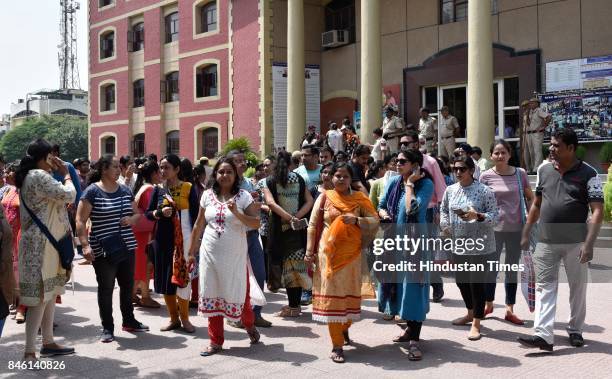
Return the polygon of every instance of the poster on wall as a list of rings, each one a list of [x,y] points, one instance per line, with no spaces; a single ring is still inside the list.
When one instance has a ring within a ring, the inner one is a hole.
[[[542,103],[542,108],[552,115],[551,123],[545,134],[545,140],[549,142],[551,133],[559,129],[571,128],[575,131],[581,141],[586,142],[612,141],[612,89],[601,89],[597,90],[579,90],[545,94],[540,96]]]
[[[570,60],[551,62],[546,63],[546,88],[547,92],[581,89],[592,89],[612,86],[612,55],[604,56]]]
[[[275,150],[281,149],[286,146],[287,136],[287,83],[288,69],[286,63],[273,63],[272,82],[273,80],[273,134],[274,138],[273,142]],[[305,84],[306,108],[306,121],[302,128],[305,134],[307,126],[312,125],[316,127],[317,132],[320,132],[320,67],[317,65],[306,65],[304,72]]]

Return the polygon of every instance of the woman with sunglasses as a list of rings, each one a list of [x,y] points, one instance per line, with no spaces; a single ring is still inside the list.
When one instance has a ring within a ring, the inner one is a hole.
[[[455,267],[468,268],[464,270],[456,269],[456,281],[467,309],[467,315],[454,320],[452,325],[467,325],[471,323],[471,328],[468,335],[468,340],[477,340],[481,339],[480,328],[480,321],[484,318],[485,298],[485,284],[488,277],[489,267],[488,261],[495,260],[495,238],[493,230],[498,214],[497,205],[494,193],[485,185],[474,179],[475,164],[472,158],[468,156],[456,157],[452,167],[458,182],[446,188],[441,205],[440,220],[440,227],[444,235],[451,237],[453,242],[452,259]]]
[[[494,193],[497,201],[499,212],[499,221],[495,227],[496,255],[498,261],[503,248],[505,244],[505,264],[518,264],[521,256],[521,249],[520,244],[522,227],[526,220],[525,213],[529,208],[534,197],[525,170],[509,165],[512,150],[510,145],[504,139],[494,141],[491,147],[491,158],[495,164],[494,167],[483,172],[480,178],[480,182],[490,187]],[[514,307],[517,289],[517,272],[513,270],[505,273],[505,290],[506,296],[505,300],[506,308],[505,320],[517,325],[524,325],[523,321],[514,314]],[[494,280],[497,273],[492,273],[492,280],[486,285],[486,299],[485,316],[493,312],[493,303],[495,295],[496,281]],[[520,198],[522,193],[525,198]]]
[[[396,161],[398,175],[390,178],[379,206],[379,214],[381,220],[394,223],[393,227],[385,230],[389,237],[400,235],[418,236],[427,235],[426,219],[427,207],[433,195],[434,185],[430,174],[420,167],[423,165],[423,155],[417,150],[411,150],[405,149],[400,152]],[[422,359],[422,353],[419,348],[418,343],[422,324],[429,310],[429,279],[427,274],[422,272],[416,272],[403,274],[388,283],[381,283],[379,290],[379,310],[391,316],[397,315],[401,319],[406,321],[407,326],[404,333],[393,342],[409,342],[408,355],[409,360],[417,361]],[[424,250],[400,255],[389,251],[385,255],[395,261],[399,257],[416,262],[428,260],[428,253]]]

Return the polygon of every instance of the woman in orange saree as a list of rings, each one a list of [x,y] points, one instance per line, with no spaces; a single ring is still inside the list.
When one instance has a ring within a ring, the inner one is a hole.
[[[333,346],[331,358],[336,363],[344,363],[343,345],[349,344],[348,330],[352,322],[360,318],[362,278],[362,250],[368,247],[375,235],[379,224],[379,218],[371,202],[365,194],[350,189],[353,174],[351,168],[345,163],[336,163],[331,172],[334,189],[325,191],[317,200],[314,205],[308,229],[308,240],[305,261],[316,263],[313,278],[313,320],[327,323]]]

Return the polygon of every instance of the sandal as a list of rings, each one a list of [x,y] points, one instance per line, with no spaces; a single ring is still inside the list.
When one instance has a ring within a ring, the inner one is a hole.
[[[200,352],[200,355],[204,357],[208,357],[209,356],[214,355],[222,351],[222,347],[221,345],[217,345],[211,344],[211,345],[207,347],[205,351]]]
[[[404,334],[401,335],[393,339],[392,341],[397,343],[408,342],[410,341],[410,337],[408,331],[405,331]]]
[[[422,358],[422,353],[416,343],[411,343],[408,349],[408,359],[411,361],[420,361]]]
[[[250,344],[257,344],[260,340],[260,334],[256,328],[254,326],[252,329],[247,331],[250,341]]]
[[[276,318],[277,317],[297,317],[299,316],[301,312],[301,308],[299,307],[293,308],[288,306],[284,306],[281,310],[280,312],[275,313]]]
[[[161,307],[160,303],[159,303],[151,298],[149,297],[142,297],[140,301],[140,306],[146,308],[154,308],[156,309]]]
[[[334,363],[345,363],[345,359],[344,355],[343,350],[342,348],[336,348],[338,349],[333,349],[331,354],[330,357]]]
[[[464,326],[467,325],[472,322],[472,318],[471,318],[468,316],[463,316],[452,321],[452,325],[460,326]]]
[[[474,335],[472,332],[473,328],[469,331],[471,332],[468,335],[468,340],[472,341],[476,341],[481,339],[482,336],[479,329],[476,329],[476,333]]]

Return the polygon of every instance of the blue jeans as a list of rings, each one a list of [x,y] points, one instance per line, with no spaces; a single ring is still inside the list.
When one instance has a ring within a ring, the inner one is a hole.
[[[259,232],[256,230],[247,231],[248,254],[252,269],[257,282],[262,291],[264,290],[264,282],[266,276],[264,254],[263,249],[259,240]],[[261,317],[261,306],[253,306],[254,315],[256,319]]]
[[[0,336],[1,338],[2,333],[6,318],[2,318],[4,319],[0,319]]]

